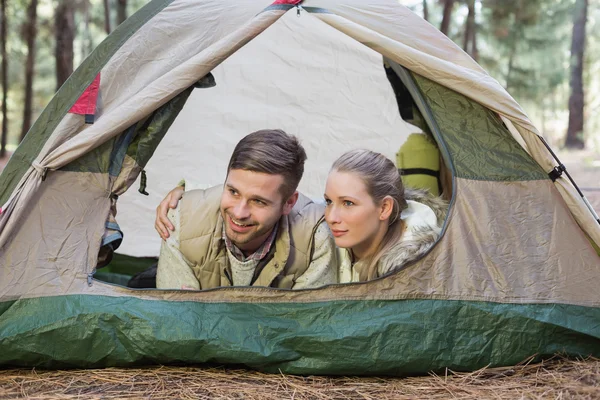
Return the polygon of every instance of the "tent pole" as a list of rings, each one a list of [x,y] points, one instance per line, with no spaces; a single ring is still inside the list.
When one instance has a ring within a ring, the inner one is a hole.
[[[549,174],[550,178],[554,181],[561,176],[563,172],[566,174],[569,180],[585,203],[587,207],[594,217],[600,225],[600,218],[578,186],[565,167],[554,152],[552,150],[546,141],[541,135],[537,135],[544,145],[548,150],[558,164]]]

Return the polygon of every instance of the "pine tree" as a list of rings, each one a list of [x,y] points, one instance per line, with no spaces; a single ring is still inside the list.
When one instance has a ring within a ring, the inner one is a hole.
[[[22,131],[21,129],[20,141],[22,141],[31,127],[33,95],[33,83],[35,75],[36,42],[37,32],[37,12],[38,0],[31,0],[27,12],[27,20],[25,26],[25,33],[28,52],[25,67],[25,88]]]
[[[571,72],[570,83],[571,93],[568,104],[569,110],[569,120],[565,144],[569,148],[584,148],[585,143],[583,138],[584,124],[584,99],[583,76],[583,66],[585,47],[585,37],[587,17],[588,0],[576,0],[573,24],[573,31],[571,49]]]
[[[74,13],[74,0],[60,0],[59,6],[55,10],[55,29],[56,45],[55,49],[57,90],[63,84],[73,71],[73,59],[74,55],[73,44],[75,32]]]

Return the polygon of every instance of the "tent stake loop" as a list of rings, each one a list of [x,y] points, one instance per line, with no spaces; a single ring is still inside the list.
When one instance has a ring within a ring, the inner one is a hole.
[[[551,171],[548,174],[551,180],[554,182],[561,176],[562,176],[563,172],[566,172],[566,168],[562,163],[557,166]]]

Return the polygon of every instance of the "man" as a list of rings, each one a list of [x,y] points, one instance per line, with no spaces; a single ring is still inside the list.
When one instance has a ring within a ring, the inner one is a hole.
[[[263,286],[292,289],[311,288],[337,282],[337,259],[335,245],[323,217],[323,207],[312,202],[296,190],[303,173],[306,153],[296,138],[280,130],[261,130],[248,135],[237,144],[229,162],[225,185],[202,190],[185,191],[184,187],[179,187],[170,192],[157,209],[155,228],[163,239],[157,274],[157,289],[207,289],[224,286]]]

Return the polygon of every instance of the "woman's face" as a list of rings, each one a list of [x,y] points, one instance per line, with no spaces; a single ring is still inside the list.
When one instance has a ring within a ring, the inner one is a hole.
[[[372,254],[377,248],[386,233],[389,214],[386,210],[386,205],[377,205],[367,191],[366,185],[356,173],[332,170],[328,177],[324,195],[326,203],[325,218],[334,237],[337,246],[343,248],[350,248],[357,259],[361,259]]]

